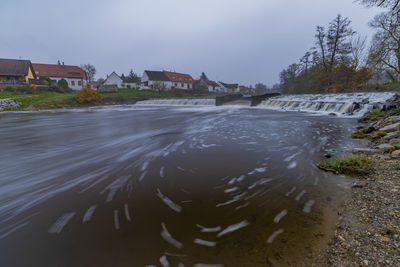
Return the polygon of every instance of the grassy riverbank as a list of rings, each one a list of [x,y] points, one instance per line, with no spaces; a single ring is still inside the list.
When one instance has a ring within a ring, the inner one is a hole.
[[[75,93],[63,93],[49,92],[34,94],[27,94],[16,92],[0,92],[0,99],[10,98],[21,104],[17,107],[9,107],[5,110],[15,110],[38,109],[70,108],[77,107],[86,107],[90,105],[86,104],[79,104],[74,98]],[[112,104],[120,104],[135,103],[138,99],[153,98],[170,98],[189,97],[193,97],[193,95],[178,91],[163,91],[161,92],[144,90],[142,91],[134,89],[122,89],[117,92],[106,93],[102,93],[103,97],[103,104],[107,105]]]

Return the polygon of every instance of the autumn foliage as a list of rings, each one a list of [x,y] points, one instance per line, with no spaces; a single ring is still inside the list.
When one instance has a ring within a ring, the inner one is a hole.
[[[74,97],[77,102],[83,104],[83,103],[94,104],[101,104],[102,102],[103,96],[95,90],[87,88],[82,88],[84,89],[79,90]]]

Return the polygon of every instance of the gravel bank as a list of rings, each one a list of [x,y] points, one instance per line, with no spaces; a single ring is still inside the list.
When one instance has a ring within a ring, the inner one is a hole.
[[[371,142],[372,149],[367,151],[366,157],[375,161],[374,168],[370,173],[365,176],[353,177],[354,181],[351,196],[339,210],[339,218],[334,237],[330,243],[327,252],[317,261],[315,266],[400,266],[400,169],[399,148],[395,147],[397,143],[396,136],[400,135],[400,126],[392,127],[400,118],[391,113],[382,113],[371,121],[367,121],[367,125],[360,130],[366,132],[364,138],[368,138]],[[386,135],[381,133],[386,131]]]

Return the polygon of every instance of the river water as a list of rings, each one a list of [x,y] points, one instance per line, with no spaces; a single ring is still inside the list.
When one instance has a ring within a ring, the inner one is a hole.
[[[337,155],[357,145],[349,136],[356,126],[356,119],[237,107],[150,106],[128,106],[34,112],[13,112],[0,114],[0,266],[241,266],[298,265],[307,258],[318,253],[318,246],[326,243],[333,228],[336,207],[340,204],[347,191],[346,178],[325,173],[316,168],[315,164],[323,160],[327,151],[337,151]]]

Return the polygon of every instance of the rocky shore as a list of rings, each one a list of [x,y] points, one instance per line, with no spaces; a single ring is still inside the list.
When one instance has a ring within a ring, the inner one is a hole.
[[[2,111],[7,107],[18,107],[20,104],[14,100],[9,98],[5,98],[7,99],[0,99],[0,111]]]
[[[353,134],[353,138],[365,138],[369,140],[371,145],[371,149],[358,149],[351,152],[360,155],[374,161],[373,168],[368,174],[351,177],[355,180],[351,190],[351,196],[339,210],[339,218],[334,236],[326,253],[321,258],[316,265],[331,266],[400,266],[400,138],[400,109],[385,112],[375,111],[360,119],[361,126],[358,131]]]

